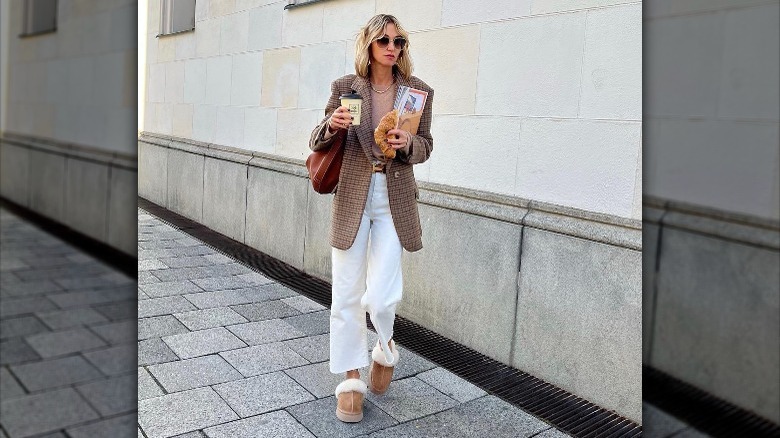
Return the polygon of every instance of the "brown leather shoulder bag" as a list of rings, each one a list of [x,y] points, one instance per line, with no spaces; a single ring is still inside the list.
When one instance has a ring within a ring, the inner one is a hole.
[[[306,165],[313,188],[317,193],[324,194],[334,193],[338,182],[344,151],[347,130],[339,129],[336,133],[330,148],[323,150],[312,152],[306,160]]]

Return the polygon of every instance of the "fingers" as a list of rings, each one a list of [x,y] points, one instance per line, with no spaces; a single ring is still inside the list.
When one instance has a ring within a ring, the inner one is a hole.
[[[329,121],[329,125],[332,130],[341,129],[347,129],[352,123],[353,118],[350,114],[348,108],[342,106],[337,108],[331,116]]]
[[[397,150],[405,147],[407,143],[410,136],[409,132],[399,129],[390,129],[387,133],[388,142],[392,148]]]

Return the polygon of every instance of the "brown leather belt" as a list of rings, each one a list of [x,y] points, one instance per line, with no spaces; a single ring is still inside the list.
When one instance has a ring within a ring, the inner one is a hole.
[[[378,172],[385,173],[386,169],[386,165],[384,163],[380,163],[378,164],[372,164],[372,171],[374,172]]]

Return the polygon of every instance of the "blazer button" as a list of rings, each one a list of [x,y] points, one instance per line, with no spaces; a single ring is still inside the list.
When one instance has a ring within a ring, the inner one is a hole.
[[[394,173],[394,177],[397,178],[401,177],[400,176],[400,172],[399,171],[395,171]]]

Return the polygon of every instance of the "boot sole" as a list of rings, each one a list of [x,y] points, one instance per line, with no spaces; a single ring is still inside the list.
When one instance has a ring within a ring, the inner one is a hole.
[[[363,413],[361,412],[356,414],[352,414],[344,412],[337,408],[336,413],[337,418],[343,422],[347,422],[352,423],[361,421],[363,418]]]

